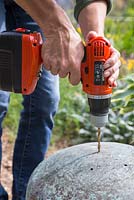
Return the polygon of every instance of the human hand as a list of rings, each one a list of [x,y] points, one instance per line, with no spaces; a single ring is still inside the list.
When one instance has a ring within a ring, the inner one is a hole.
[[[84,54],[84,50],[83,45],[81,39],[79,35],[72,26],[68,26],[62,28],[60,28],[46,36],[46,39],[42,47],[42,57],[45,68],[50,71],[53,75],[55,75],[60,74],[58,75],[62,78],[69,76],[69,80],[72,85],[75,85],[79,83],[81,78],[80,67],[81,69],[81,62],[83,58]]]
[[[104,67],[104,77],[107,78],[108,78],[108,82],[111,87],[115,87],[117,86],[117,82],[116,81],[118,77],[119,73],[119,69],[121,64],[119,57],[120,59],[120,54],[115,48],[111,46],[110,49],[111,55],[109,59],[105,62]],[[97,36],[97,33],[93,31],[90,31],[88,34],[86,40],[86,44],[88,40],[92,38]]]

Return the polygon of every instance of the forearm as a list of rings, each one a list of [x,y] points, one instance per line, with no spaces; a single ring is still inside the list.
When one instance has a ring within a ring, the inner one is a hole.
[[[83,58],[84,54],[84,50],[82,42],[80,37],[78,33],[77,33],[68,17],[62,8],[57,4],[55,0],[16,0],[16,4],[17,3],[36,21],[43,31],[45,35],[46,39],[42,46],[41,53],[44,66],[47,70],[51,71],[52,74],[55,75],[59,74],[59,77],[63,78],[67,76],[69,77],[69,80],[71,84],[75,85],[79,83],[80,81],[81,75],[80,70],[81,62]]]
[[[112,4],[110,0],[105,1],[101,0],[102,1],[97,1],[97,0],[93,2],[92,0],[83,0],[83,2],[87,2],[90,3],[81,9],[79,6],[79,9],[75,11],[77,11],[75,16],[79,23],[81,27],[85,40],[86,40],[93,36],[99,35],[103,36],[104,34],[104,27],[105,19],[106,15],[110,9]],[[115,87],[117,86],[116,79],[117,79],[119,74],[120,60],[119,61],[120,54],[118,51],[111,46],[110,51],[110,58],[105,62],[104,67],[104,77],[107,78],[108,82],[110,86]],[[79,4],[81,0],[79,0]],[[109,5],[108,3],[109,1]]]
[[[54,1],[56,0],[20,0],[16,0],[16,3],[24,9],[38,24],[44,32],[47,37],[48,34],[49,36],[51,32],[56,32],[58,28],[65,29],[66,29],[66,26],[70,28],[71,27],[72,29],[72,25],[66,14],[62,8]]]
[[[107,9],[107,6],[106,1],[97,1],[90,4],[81,10],[81,11],[78,17],[78,21],[82,30],[84,37],[85,38],[90,31],[94,31],[98,33],[98,34],[103,36],[104,34],[104,26]]]

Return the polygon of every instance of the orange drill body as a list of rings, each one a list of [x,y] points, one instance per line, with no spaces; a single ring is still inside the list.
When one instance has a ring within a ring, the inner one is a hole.
[[[21,93],[26,95],[31,94],[34,90],[41,73],[41,66],[42,62],[41,55],[41,47],[43,42],[41,36],[41,34],[37,32],[32,32],[29,30],[23,28],[19,28],[17,29],[12,31],[0,33],[0,89],[17,93]]]
[[[24,34],[22,36],[22,93],[25,94],[29,94],[33,92],[37,83],[38,79],[40,75],[40,68],[42,61],[41,57],[41,53],[42,39],[40,33],[34,32],[36,33]]]
[[[85,48],[85,58],[81,66],[81,70],[82,84],[83,90],[88,96],[88,100],[90,108],[90,112],[93,122],[95,126],[99,127],[103,126],[106,122],[107,120],[108,110],[109,108],[112,91],[112,87],[110,87],[107,81],[108,80],[104,78],[104,68],[103,66],[105,62],[110,56],[110,48],[111,46],[109,42],[105,38],[98,36],[99,37],[95,37],[88,41],[88,43]]]
[[[89,42],[85,48],[86,48],[86,61],[82,63],[81,69],[82,83],[83,87],[83,91],[87,93],[87,94],[96,95],[104,95],[111,94],[112,92],[112,88],[108,85],[107,80],[104,79],[103,72],[104,72],[103,65],[105,62],[110,56],[110,43],[102,37],[96,37],[89,41]]]

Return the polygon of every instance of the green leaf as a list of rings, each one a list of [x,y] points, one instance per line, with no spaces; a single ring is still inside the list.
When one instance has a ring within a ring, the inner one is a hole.
[[[129,95],[133,95],[134,93],[134,84],[129,84],[126,88],[119,90],[115,91],[115,93],[113,95],[113,99],[118,99],[121,100],[119,99],[124,98]]]

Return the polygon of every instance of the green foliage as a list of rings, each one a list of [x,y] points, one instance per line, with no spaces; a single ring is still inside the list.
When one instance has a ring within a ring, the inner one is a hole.
[[[128,10],[127,8],[125,14],[126,18],[128,16],[134,17],[134,5],[133,7],[129,6]],[[134,3],[133,2],[133,4],[134,4]]]
[[[134,5],[134,1],[133,0],[125,1],[122,0],[118,1],[113,1],[113,8],[109,16],[106,18],[105,31],[106,36],[108,35],[111,40],[113,41],[114,45],[114,47],[118,49],[121,53],[126,54],[127,57],[131,56],[132,52],[133,54],[134,44]]]
[[[134,17],[134,1],[133,0],[129,0],[127,3],[127,6],[126,6],[124,14],[125,16],[129,16]]]
[[[112,101],[112,112],[110,113],[109,122],[109,123],[106,128],[105,133],[107,133],[107,130],[114,130],[114,135],[112,136],[111,134],[111,140],[118,141],[118,142],[131,143],[131,142],[134,138],[134,95],[134,74],[132,74],[128,76],[119,81],[119,84],[118,89],[115,90],[113,94]]]
[[[22,102],[22,96],[18,94],[11,93],[10,98],[10,102],[7,114],[4,120],[3,125],[4,128],[8,128],[10,132],[14,134],[15,135],[17,131],[20,114],[20,110],[22,109],[21,100]]]
[[[114,91],[113,99],[112,104],[113,102],[113,106],[116,105],[116,109],[118,109],[120,114],[124,115],[125,114],[134,110],[134,100],[133,102],[134,98],[134,74],[131,74],[127,76],[126,77],[121,79],[119,85],[118,90],[116,89],[115,93]]]
[[[108,17],[106,21],[105,32],[106,32],[106,36],[108,36],[110,40],[112,40],[114,44],[114,47],[118,49],[121,53],[122,52],[126,53],[127,56],[131,55],[132,52],[133,54],[134,44],[134,25],[133,18],[114,18]]]

